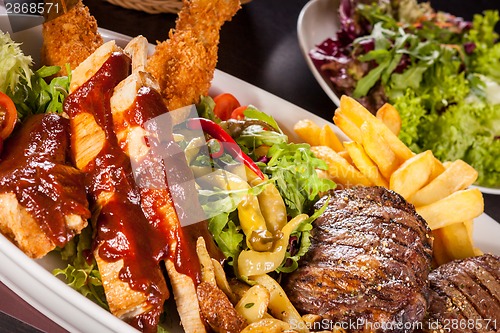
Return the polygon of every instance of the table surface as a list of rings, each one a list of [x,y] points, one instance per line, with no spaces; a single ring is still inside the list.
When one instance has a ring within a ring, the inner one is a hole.
[[[226,23],[221,32],[218,64],[217,68],[274,94],[324,118],[330,120],[336,107],[323,91],[310,72],[299,49],[296,30],[297,19],[301,9],[308,2],[305,0],[253,0],[239,11],[231,22]],[[148,14],[115,6],[101,0],[83,0],[95,17],[100,27],[132,36],[143,34],[150,42],[161,41],[167,38],[169,29],[175,26],[176,14]],[[57,333],[65,331],[22,300],[0,282],[0,332],[43,332]],[[435,8],[447,11],[470,20],[473,14],[486,9],[500,8],[499,1],[483,0],[452,1],[447,0],[430,1]],[[485,195],[485,212],[496,220],[500,222],[500,205],[499,196]],[[29,325],[16,321],[6,314],[16,317]]]

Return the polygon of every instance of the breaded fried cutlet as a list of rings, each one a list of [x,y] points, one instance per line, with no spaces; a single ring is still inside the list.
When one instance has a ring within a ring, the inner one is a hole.
[[[79,0],[74,6],[65,13],[55,18],[51,19],[47,18],[42,30],[43,42],[41,53],[41,58],[42,64],[47,66],[56,65],[61,67],[61,71],[57,75],[67,75],[65,68],[66,63],[69,63],[71,69],[75,69],[79,64],[94,52],[97,48],[103,44],[103,40],[98,31],[97,23],[94,17],[90,15],[88,8]]]
[[[217,55],[220,36],[219,32],[225,21],[229,21],[240,8],[240,0],[218,0],[214,1],[204,0],[183,0],[184,5],[179,14],[175,29],[169,32],[169,39],[157,45],[154,54],[149,58],[146,68],[158,81],[160,86],[162,95],[166,102],[168,109],[172,110],[195,103],[199,102],[200,96],[208,94],[217,62]]]

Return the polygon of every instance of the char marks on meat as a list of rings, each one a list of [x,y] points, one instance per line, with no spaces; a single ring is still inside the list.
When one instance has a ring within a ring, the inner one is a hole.
[[[413,332],[411,323],[422,322],[427,308],[428,278],[432,254],[432,239],[426,223],[415,211],[414,207],[397,194],[382,187],[357,187],[341,191],[336,191],[318,201],[316,209],[328,204],[325,211],[314,223],[314,227],[311,233],[311,246],[309,251],[299,264],[299,269],[284,278],[284,288],[295,307],[303,314],[317,314],[328,320],[333,325],[338,323],[351,324],[347,331],[354,332],[374,331],[379,332]],[[376,325],[380,328],[371,330]]]
[[[482,256],[458,260],[442,265],[429,274],[430,287],[429,310],[426,332],[443,332],[450,331],[459,333],[464,332],[500,332],[500,256],[486,254]]]

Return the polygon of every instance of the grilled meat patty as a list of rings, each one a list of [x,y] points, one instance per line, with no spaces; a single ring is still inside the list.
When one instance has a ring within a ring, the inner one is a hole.
[[[316,208],[328,203],[326,210],[314,223],[314,227],[311,233],[311,246],[309,251],[300,263],[298,269],[284,278],[284,288],[295,307],[303,314],[314,314],[323,316],[321,329],[326,329],[325,322],[332,326],[339,324],[348,332],[410,332],[414,330],[413,324],[421,323],[424,318],[427,307],[426,297],[428,290],[427,279],[431,264],[432,248],[432,239],[426,223],[415,211],[414,207],[397,194],[382,187],[357,187],[351,189],[336,191],[318,201]]]
[[[426,332],[500,332],[500,257],[490,254],[455,261],[442,265],[429,274],[430,287],[429,302],[429,313],[427,322]]]

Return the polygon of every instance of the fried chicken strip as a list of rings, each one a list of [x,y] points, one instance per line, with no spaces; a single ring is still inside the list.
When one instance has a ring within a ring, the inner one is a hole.
[[[124,50],[131,52],[134,72],[117,86],[111,100],[111,107],[114,125],[120,145],[125,153],[131,158],[136,170],[136,181],[140,183],[141,204],[145,214],[151,222],[156,224],[171,236],[167,238],[169,255],[165,262],[183,328],[187,332],[204,332],[205,328],[201,318],[195,289],[200,275],[199,265],[193,244],[179,221],[178,212],[190,205],[191,214],[196,213],[195,202],[185,203],[176,209],[168,184],[167,169],[171,178],[179,179],[177,184],[185,183],[190,172],[182,158],[163,160],[162,146],[174,148],[175,144],[171,130],[171,120],[163,100],[158,91],[158,85],[152,76],[143,71],[146,59],[147,41],[144,37],[140,36],[133,39]],[[198,214],[199,228],[210,243],[211,239],[200,208]],[[194,199],[187,192],[196,193],[194,182],[191,191],[185,191],[176,187],[177,191],[183,191],[182,196]],[[153,130],[162,128],[161,134]],[[178,146],[176,151],[183,152]]]
[[[149,58],[146,68],[158,81],[161,89],[161,93],[166,102],[168,109],[172,110],[195,103],[199,102],[200,96],[207,95],[217,63],[218,46],[220,37],[219,32],[223,24],[231,19],[240,8],[240,0],[183,0],[183,7],[179,13],[175,29],[169,32],[169,39],[157,45],[154,54]]]
[[[158,232],[145,216],[140,205],[140,195],[135,183],[129,159],[120,149],[113,127],[110,104],[110,99],[116,85],[128,76],[130,68],[130,60],[112,41],[103,45],[73,71],[73,77],[70,87],[71,93],[65,102],[65,110],[70,117],[72,133],[72,149],[76,165],[87,174],[88,190],[95,214],[94,256],[98,265],[110,310],[113,314],[145,332],[156,332],[159,317],[163,310],[163,304],[169,295],[165,280],[159,262],[167,251],[160,239],[166,236]]]
[[[57,246],[62,247],[85,227],[90,216],[85,190],[83,174],[71,165],[68,157],[69,145],[69,121],[55,114],[40,114],[29,117],[7,140],[0,165],[0,219],[0,231],[12,240],[24,253],[33,258],[41,258]]]
[[[88,8],[83,4],[81,0],[58,0],[58,8],[62,13],[57,13],[54,9],[45,16],[45,21],[42,28],[43,43],[41,51],[41,58],[42,64],[47,66],[56,65],[61,67],[61,71],[56,75],[67,75],[65,65],[68,63],[73,70],[100,46],[103,44],[103,40],[98,31],[97,23],[94,17],[90,15]],[[54,5],[50,8],[57,8]]]

